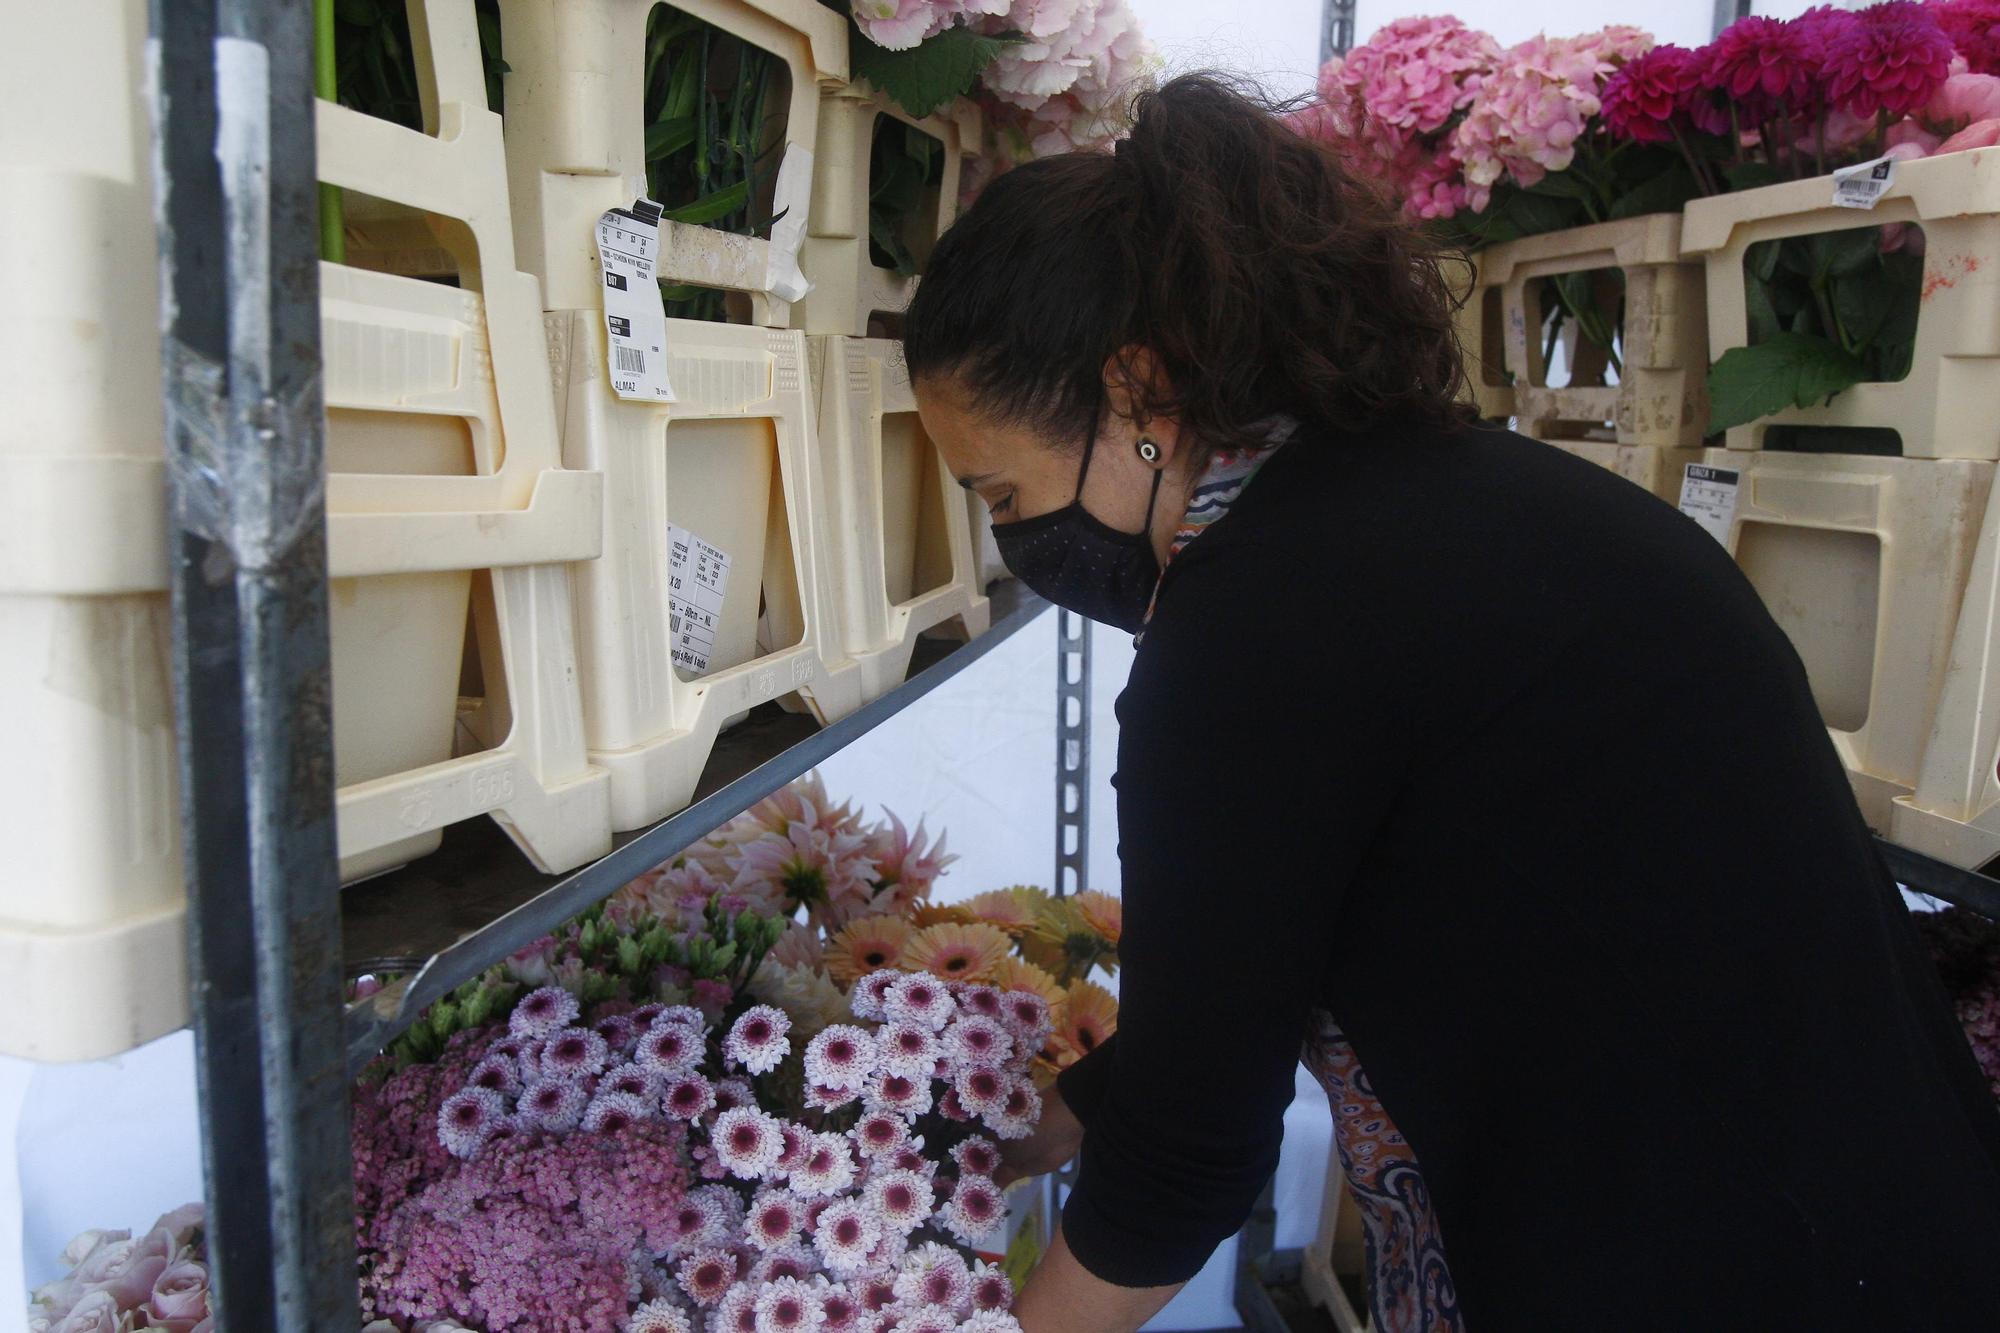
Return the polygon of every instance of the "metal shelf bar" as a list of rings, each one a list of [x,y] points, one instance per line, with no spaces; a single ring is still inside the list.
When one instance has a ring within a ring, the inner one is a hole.
[[[340,973],[320,375],[312,8],[299,0],[151,0],[149,19],[157,76],[153,93],[175,687],[194,1016],[209,1242],[219,1327],[234,1331],[357,1327],[346,1067],[340,1037]]]
[[[1081,892],[1087,888],[1089,829],[1091,646],[1092,624],[1088,619],[1068,610],[1058,610],[1055,620],[1057,634],[1055,872],[1054,893],[1060,897]]]
[[[991,594],[997,617],[991,629],[862,709],[779,750],[681,812],[631,836],[606,857],[561,877],[515,868],[503,872],[532,887],[525,901],[432,955],[411,976],[348,1008],[347,1059],[350,1071],[357,1072],[429,1006],[466,981],[605,898],[638,875],[668,859],[939,687],[1042,614],[1049,605],[1017,584],[1002,583]],[[508,863],[524,867],[518,852],[495,837],[487,842],[508,855],[468,874],[499,874]]]
[[[1897,881],[1912,890],[1976,912],[1992,920],[2000,921],[2000,881],[1975,871],[1963,869],[1877,836],[1876,843],[1887,867]]]

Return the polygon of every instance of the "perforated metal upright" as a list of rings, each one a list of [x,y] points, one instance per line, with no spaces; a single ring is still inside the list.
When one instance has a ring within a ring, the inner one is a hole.
[[[1058,607],[1055,618],[1057,639],[1056,742],[1056,840],[1054,893],[1059,896],[1083,892],[1088,886],[1091,645],[1092,622],[1073,612]]]

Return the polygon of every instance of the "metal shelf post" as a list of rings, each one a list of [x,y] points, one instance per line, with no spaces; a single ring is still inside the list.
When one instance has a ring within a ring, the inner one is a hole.
[[[1091,621],[1073,612],[1059,608],[1055,618],[1057,635],[1055,877],[1053,892],[1060,897],[1087,889],[1090,749]]]
[[[341,1042],[340,963],[324,505],[311,7],[302,0],[153,0],[150,7],[175,679],[193,995],[211,1260],[221,1327],[239,1333],[357,1328],[346,1073]]]

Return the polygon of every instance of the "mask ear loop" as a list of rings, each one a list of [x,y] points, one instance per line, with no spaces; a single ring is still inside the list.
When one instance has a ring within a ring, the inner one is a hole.
[[[1082,488],[1085,482],[1094,451],[1095,445],[1101,426],[1104,405],[1102,398],[1094,410],[1092,426],[1087,441],[1071,506],[1080,506]]]

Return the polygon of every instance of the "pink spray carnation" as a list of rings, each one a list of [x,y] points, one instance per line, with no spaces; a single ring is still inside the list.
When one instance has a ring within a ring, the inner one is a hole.
[[[1948,78],[1955,49],[1931,9],[1912,0],[1890,0],[1858,12],[1855,23],[1837,34],[1828,45],[1825,70],[1830,98],[1860,116],[1884,113],[1897,118],[1915,113],[1936,94]]]

